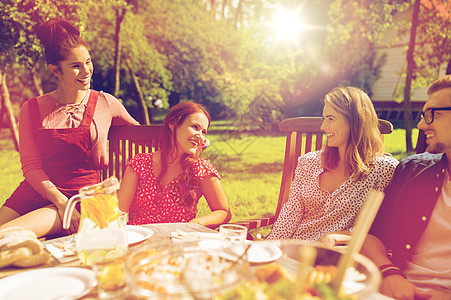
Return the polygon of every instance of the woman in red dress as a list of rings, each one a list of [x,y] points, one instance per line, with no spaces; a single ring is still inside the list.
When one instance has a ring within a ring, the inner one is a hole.
[[[93,66],[86,42],[75,27],[67,21],[56,19],[51,19],[39,27],[37,33],[38,37],[44,45],[48,68],[58,80],[57,89],[47,94],[30,99],[22,106],[20,116],[19,141],[20,160],[25,179],[0,209],[0,229],[19,226],[33,230],[39,236],[65,233],[61,225],[67,201],[83,186],[95,184],[100,181],[100,171],[108,165],[108,158],[106,145],[109,128],[113,125],[138,124],[128,113],[119,101],[110,94],[90,90],[90,83],[93,72]],[[74,211],[70,232],[76,231],[80,214]]]
[[[129,161],[118,193],[120,210],[129,213],[129,224],[188,222],[196,223],[206,226],[215,227],[230,220],[231,216],[229,205],[220,183],[218,171],[207,161],[199,157],[208,142],[205,137],[210,123],[210,116],[202,105],[190,102],[184,102],[178,104],[171,109],[164,121],[164,130],[161,143],[161,149],[153,153],[137,155]],[[196,218],[198,201],[203,194],[212,212]]]

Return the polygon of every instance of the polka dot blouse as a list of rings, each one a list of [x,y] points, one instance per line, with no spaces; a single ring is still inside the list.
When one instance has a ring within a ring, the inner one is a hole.
[[[283,207],[277,220],[273,227],[268,239],[300,239],[312,241],[318,240],[323,235],[330,232],[345,230],[352,230],[356,218],[370,190],[374,189],[383,191],[390,181],[398,162],[395,158],[388,156],[377,156],[375,165],[370,169],[370,173],[366,178],[356,181],[350,177],[338,189],[331,193],[319,187],[319,175],[324,171],[321,165],[321,150],[308,153],[299,157],[294,179],[291,185],[289,198]]]
[[[195,218],[197,213],[197,206],[199,199],[202,195],[202,191],[200,187],[192,187],[195,191],[196,195],[195,200],[192,205],[187,206],[181,197],[180,192],[180,184],[182,173],[162,188],[158,188],[154,172],[153,161],[153,153],[143,154],[138,154],[129,161],[127,165],[132,167],[134,172],[138,175],[139,181],[136,193],[129,210],[129,224],[134,225],[153,223],[164,223],[187,222]],[[216,169],[207,160],[199,159],[195,166],[195,179],[200,181],[209,176],[214,176],[220,178]]]

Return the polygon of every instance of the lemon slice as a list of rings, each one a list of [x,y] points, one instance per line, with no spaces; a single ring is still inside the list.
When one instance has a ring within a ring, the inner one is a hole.
[[[104,266],[101,271],[97,274],[98,278],[97,279],[100,285],[105,289],[113,289],[117,288],[121,286],[125,283],[125,273],[123,265],[120,261],[117,263],[111,263]]]
[[[107,251],[102,249],[98,249],[92,251],[82,250],[81,253],[80,258],[83,263],[87,265],[91,266],[96,263],[103,261],[104,261],[107,253]]]

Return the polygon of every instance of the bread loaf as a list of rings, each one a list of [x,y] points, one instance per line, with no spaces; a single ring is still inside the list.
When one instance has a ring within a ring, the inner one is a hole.
[[[0,233],[0,268],[7,267],[12,265],[22,267],[30,267],[40,265],[46,263],[50,257],[44,250],[42,243],[37,238],[35,232],[24,228],[14,227],[1,230]]]
[[[15,261],[12,266],[21,267],[30,267],[37,266],[43,264],[44,264],[49,260],[50,256],[47,252],[43,251],[42,252],[23,259]]]
[[[41,252],[43,250],[43,246],[41,242],[37,239],[23,236],[25,237],[20,237],[14,236],[16,237],[6,237],[2,239],[0,239],[0,251],[9,250],[11,250],[23,247],[27,247],[31,249],[33,254],[37,254]]]
[[[21,248],[10,250],[1,251],[0,254],[0,268],[6,267],[11,265],[17,261],[24,259],[28,257],[32,256],[32,252],[29,248],[25,247],[21,247]]]
[[[27,236],[31,238],[37,238],[35,233],[32,231],[28,229],[21,227],[12,227],[8,228],[0,230],[0,239],[3,239],[4,237],[19,236]]]

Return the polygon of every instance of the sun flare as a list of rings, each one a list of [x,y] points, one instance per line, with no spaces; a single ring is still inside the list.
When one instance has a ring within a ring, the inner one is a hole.
[[[295,42],[299,37],[304,26],[297,10],[291,11],[285,9],[279,8],[275,14],[271,25],[274,30],[277,39],[281,41],[290,41]]]

